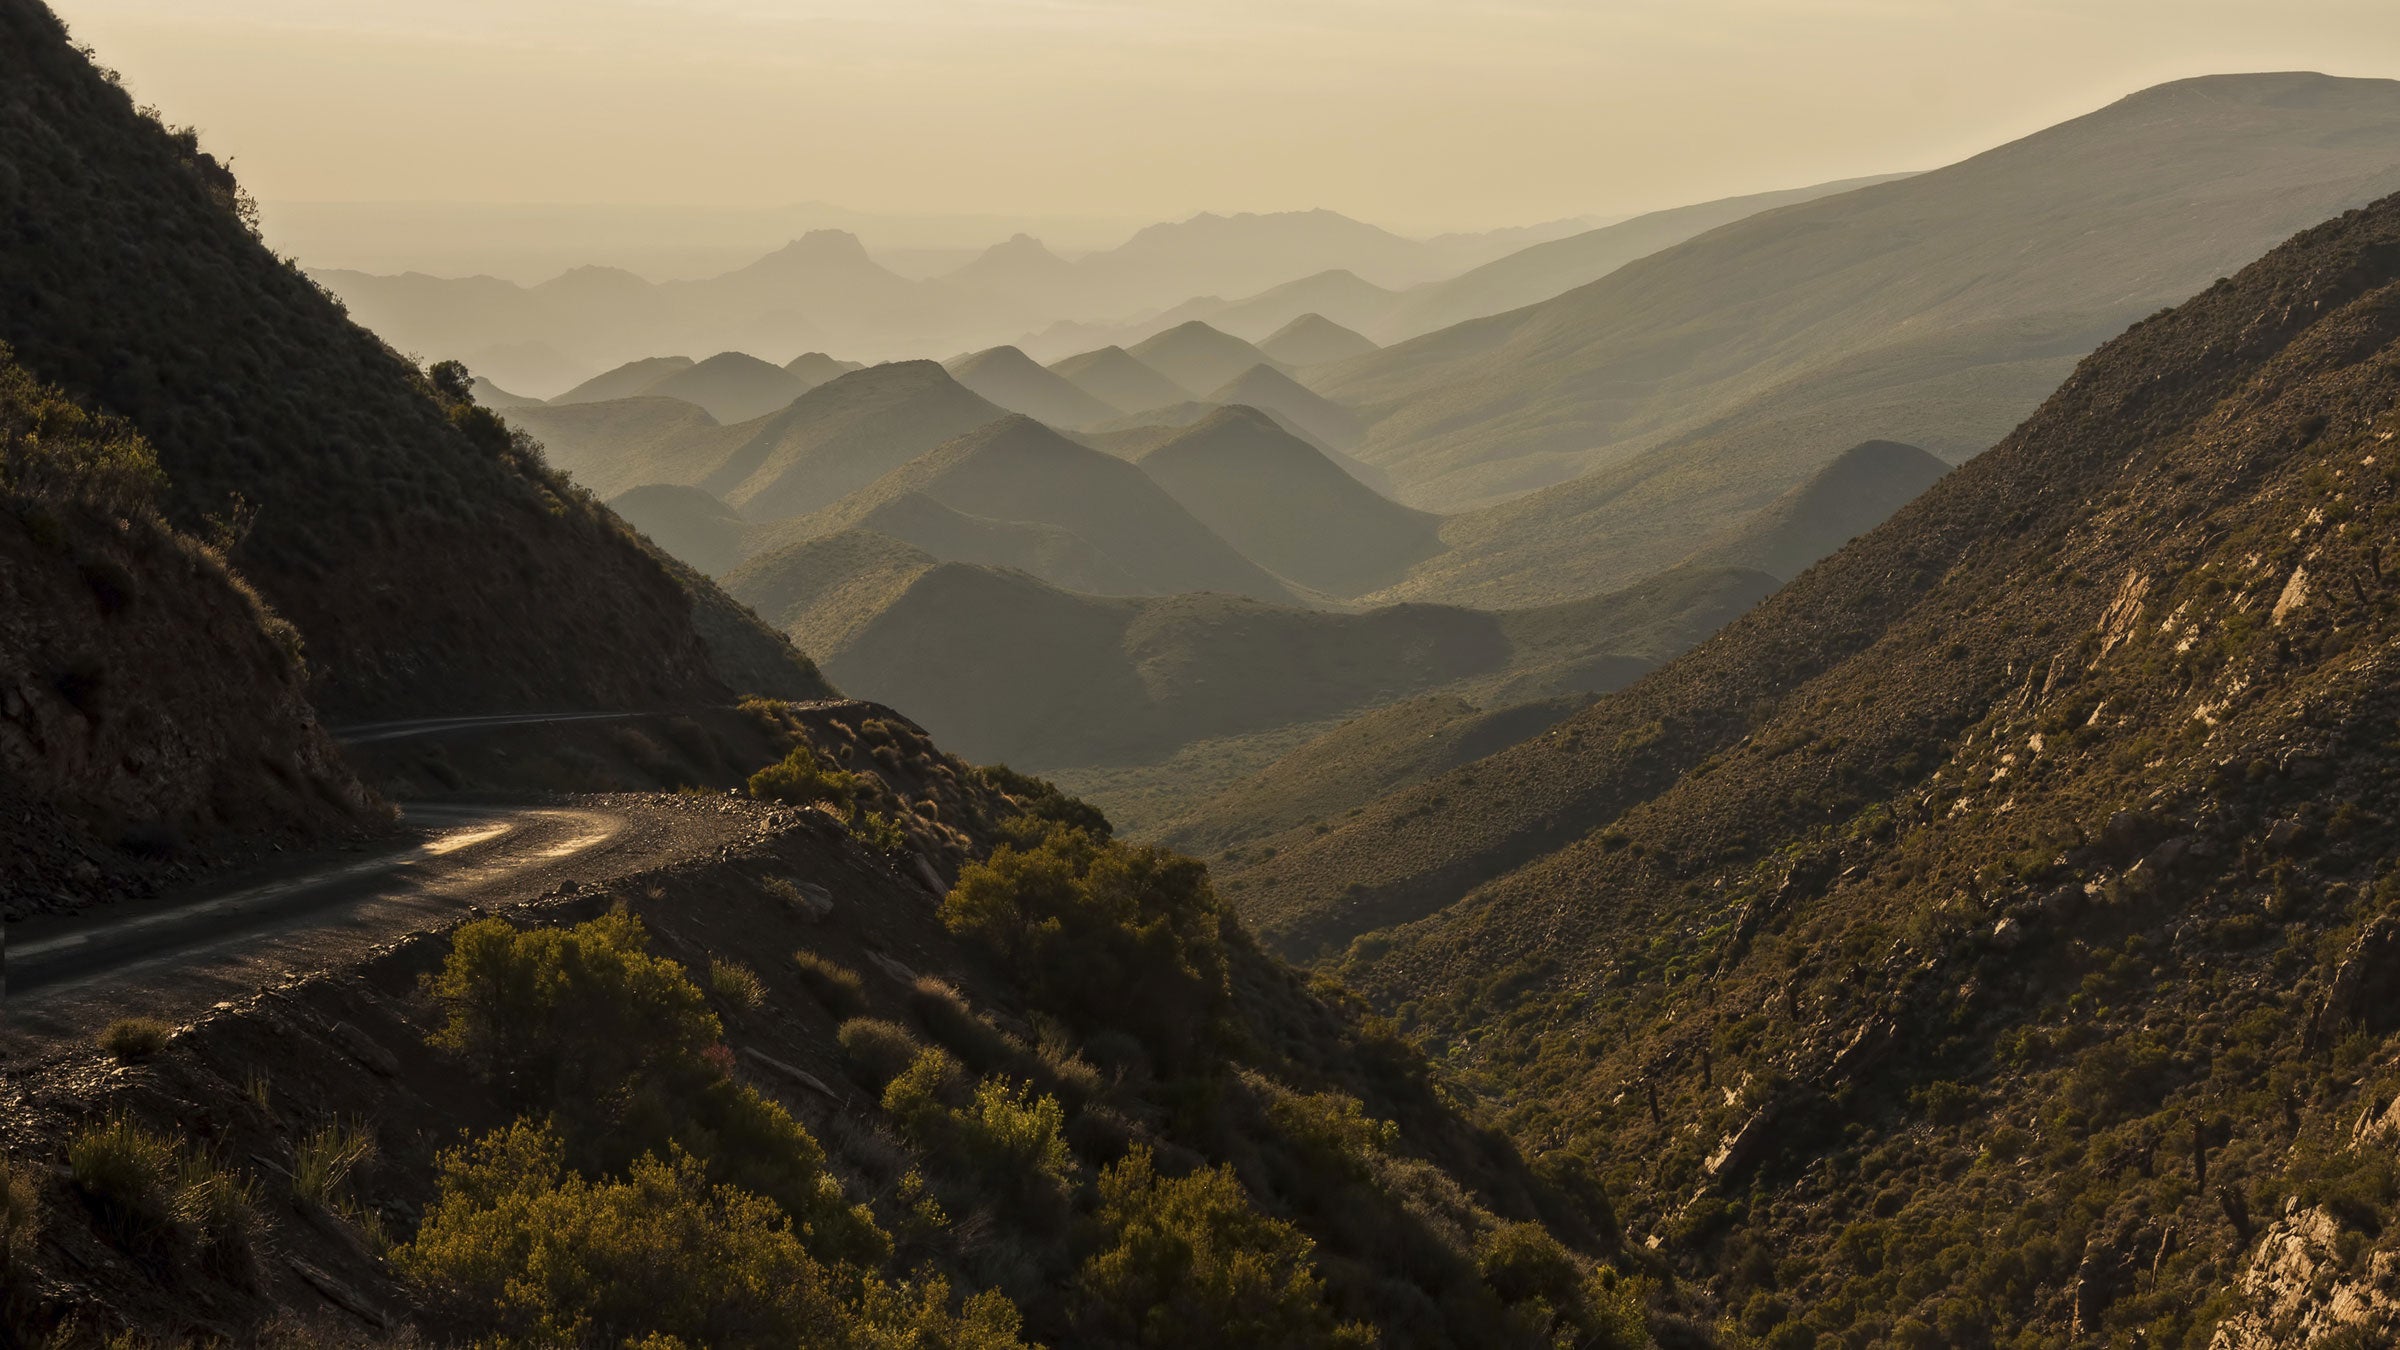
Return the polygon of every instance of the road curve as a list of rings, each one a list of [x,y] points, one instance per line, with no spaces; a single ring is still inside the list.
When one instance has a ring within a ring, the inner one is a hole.
[[[403,836],[366,854],[330,854],[152,901],[124,902],[84,914],[28,920],[7,926],[4,1003],[0,1003],[0,1055],[15,1056],[65,1038],[86,1035],[113,1018],[138,1012],[175,1019],[290,976],[339,966],[380,944],[455,920],[472,905],[494,906],[533,897],[571,876],[590,883],[712,851],[756,827],[747,809],[720,801],[625,794],[555,804],[405,805]]]
[[[630,720],[687,715],[671,711],[517,713],[425,718],[327,727],[329,734],[340,744],[354,746],[443,734],[523,726],[598,721]]]

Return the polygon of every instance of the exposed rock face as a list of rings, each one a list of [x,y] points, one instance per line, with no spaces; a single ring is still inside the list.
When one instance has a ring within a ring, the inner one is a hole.
[[[2352,1337],[2340,1345],[2391,1345],[2400,1337],[2400,1251],[2362,1252],[2353,1232],[2348,1248],[2356,1255],[2345,1258],[2344,1228],[2326,1208],[2294,1208],[2266,1231],[2239,1285],[2246,1307],[2220,1324],[2211,1343],[2212,1350],[2259,1350],[2323,1344],[2346,1332]]]

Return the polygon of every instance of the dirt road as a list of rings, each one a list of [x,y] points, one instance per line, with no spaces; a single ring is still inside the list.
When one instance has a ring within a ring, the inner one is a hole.
[[[326,969],[407,934],[455,921],[475,906],[489,908],[537,896],[572,878],[584,886],[711,852],[764,829],[767,813],[754,805],[722,798],[623,794],[548,805],[420,805],[403,807],[404,835],[369,852],[324,854],[220,881],[199,891],[8,926],[5,1003],[0,1005],[0,1053],[12,1059],[67,1038],[87,1036],[114,1018],[137,1013],[175,1020],[296,974]]]

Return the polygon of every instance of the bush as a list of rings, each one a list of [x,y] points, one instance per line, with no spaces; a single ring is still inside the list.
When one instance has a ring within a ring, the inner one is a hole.
[[[1032,1002],[1086,1033],[1115,1028],[1133,1034],[1165,1065],[1190,1059],[1215,1030],[1229,1000],[1219,912],[1203,864],[1162,850],[1106,843],[1078,830],[1054,828],[1033,848],[1002,845],[986,863],[967,865],[944,903],[942,917],[950,930],[978,941],[1007,965]]]
[[[856,971],[816,952],[801,950],[794,953],[793,959],[796,971],[804,987],[826,1010],[837,1018],[851,1016],[862,1010],[866,1004],[863,977]]]
[[[869,850],[888,857],[904,853],[910,846],[909,836],[895,818],[881,813],[863,810],[856,813],[849,824],[850,836]]]
[[[758,976],[746,966],[721,960],[712,960],[709,970],[710,989],[728,1005],[745,1011],[757,1008],[764,1001],[765,989]]]
[[[846,1202],[815,1140],[783,1108],[730,1078],[719,1023],[681,966],[649,955],[640,923],[621,911],[567,930],[518,930],[500,920],[485,920],[459,929],[445,966],[430,984],[448,1014],[433,1042],[460,1052],[513,1091],[522,1106],[551,1114],[570,1150],[589,1174],[620,1173],[635,1160],[680,1150],[709,1169],[712,1180],[741,1187],[782,1205],[799,1228],[830,1253],[879,1252],[883,1240],[863,1209]]]
[[[829,1345],[841,1342],[845,1319],[823,1269],[777,1207],[760,1197],[709,1183],[700,1164],[681,1151],[635,1160],[624,1181],[588,1181],[568,1169],[562,1140],[548,1129],[522,1122],[441,1156],[438,1194],[413,1242],[395,1251],[394,1261],[437,1305],[470,1325],[535,1344],[621,1346],[669,1336],[689,1346]]]
[[[983,1079],[968,1090],[962,1066],[944,1050],[930,1047],[886,1087],[882,1102],[905,1136],[943,1163],[948,1171],[987,1192],[1011,1199],[1018,1214],[1043,1222],[1060,1218],[1075,1160],[1064,1138],[1065,1111],[1057,1099],[999,1079]]]
[[[887,1020],[855,1018],[842,1024],[837,1031],[837,1038],[854,1073],[863,1084],[879,1091],[909,1069],[926,1047],[904,1026]]]
[[[1312,1243],[1290,1225],[1255,1210],[1229,1167],[1221,1166],[1171,1180],[1156,1175],[1148,1149],[1138,1148],[1100,1176],[1102,1247],[1082,1265],[1075,1282],[1077,1328],[1089,1339],[1167,1350],[1228,1346],[1290,1348],[1372,1344],[1372,1333],[1360,1324],[1336,1325],[1311,1260]]]
[[[0,342],[0,495],[59,501],[86,501],[122,512],[152,508],[166,482],[153,451],[126,419],[89,413],[57,389],[42,384],[16,362],[14,350]]]
[[[1024,1055],[1023,1049],[975,1013],[955,987],[937,976],[922,976],[909,991],[908,1004],[920,1025],[934,1040],[959,1055],[979,1072],[988,1073],[1012,1066]]]
[[[860,1321],[852,1343],[862,1350],[1023,1350],[1018,1309],[998,1290],[987,1290],[965,1299],[957,1312],[950,1311],[951,1291],[947,1280],[937,1276],[898,1287],[880,1280],[869,1281],[861,1298]]]
[[[150,1017],[128,1017],[112,1021],[100,1035],[99,1044],[104,1051],[120,1062],[132,1062],[147,1059],[161,1052],[172,1038],[173,1028],[165,1022]]]
[[[1396,1124],[1367,1116],[1359,1100],[1337,1091],[1317,1094],[1285,1094],[1274,1099],[1266,1110],[1270,1122],[1319,1173],[1362,1181],[1371,1173],[1373,1157],[1388,1150],[1399,1134]]]
[[[1005,765],[990,765],[976,770],[987,785],[1007,796],[1019,808],[1021,827],[1009,831],[1019,843],[1036,844],[1054,826],[1081,832],[1103,843],[1111,838],[1114,829],[1103,812],[1070,795],[1047,780],[1013,770]]]
[[[828,805],[847,815],[862,794],[858,778],[849,772],[826,767],[808,744],[795,744],[783,760],[752,775],[747,788],[753,799],[794,806]]]

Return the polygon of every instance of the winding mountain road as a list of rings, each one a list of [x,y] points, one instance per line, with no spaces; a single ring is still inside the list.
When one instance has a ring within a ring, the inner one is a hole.
[[[474,906],[495,907],[542,895],[570,877],[589,883],[711,852],[761,829],[763,812],[728,799],[628,794],[577,799],[565,804],[405,805],[401,835],[364,853],[334,853],[263,868],[179,895],[119,903],[93,913],[32,919],[9,926],[5,951],[5,1001],[0,1010],[0,1053],[11,1058],[66,1037],[85,1036],[114,1018],[136,1013],[176,1019],[291,976],[331,968],[399,938],[453,921]]]

